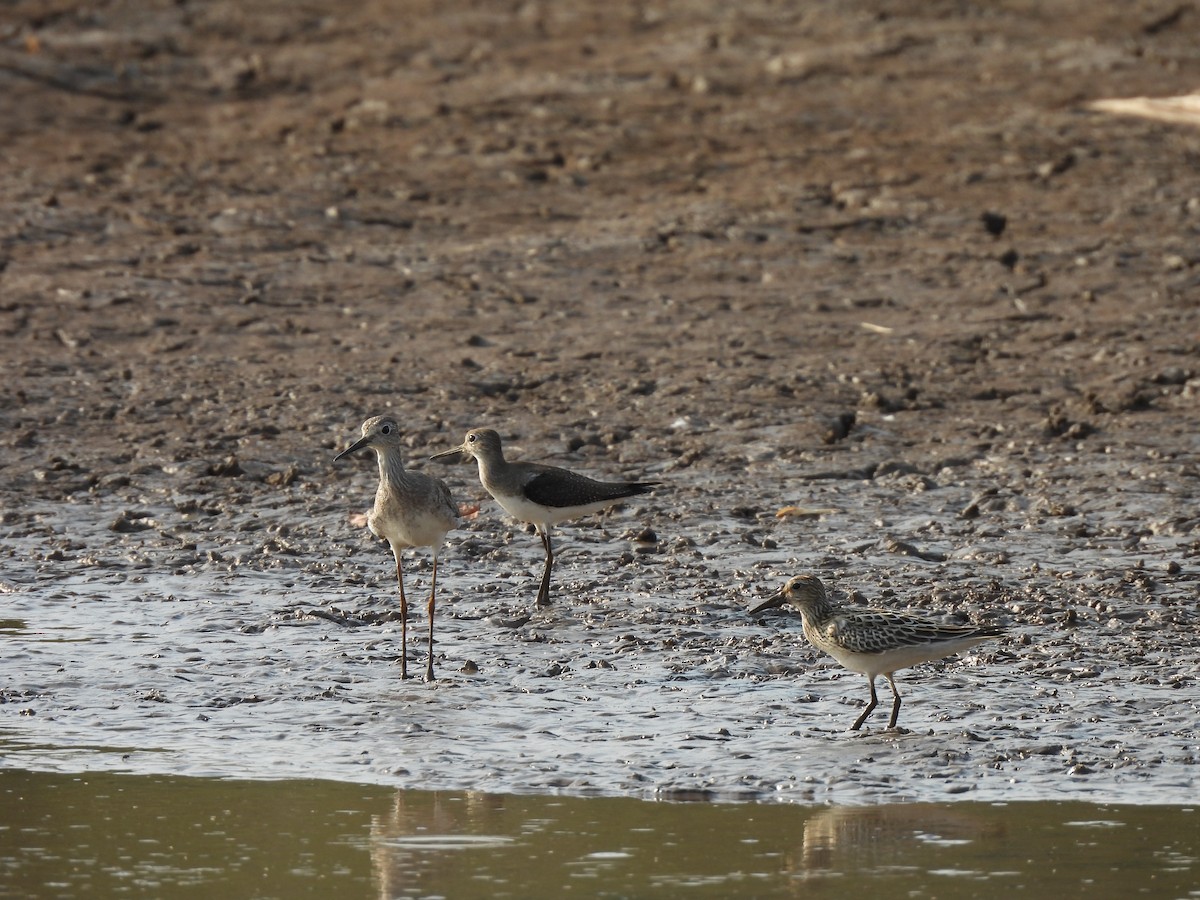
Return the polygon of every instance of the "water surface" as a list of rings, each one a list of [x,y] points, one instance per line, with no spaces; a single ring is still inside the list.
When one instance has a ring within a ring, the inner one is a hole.
[[[0,866],[3,897],[281,897],[715,897],[826,896],[1049,897],[1194,897],[1200,880],[1200,821],[1193,807],[1133,807],[1051,802],[996,804],[974,802],[816,808],[777,804],[654,802],[625,798],[586,798],[415,791],[326,781],[250,781],[96,773],[71,775],[0,770]]]

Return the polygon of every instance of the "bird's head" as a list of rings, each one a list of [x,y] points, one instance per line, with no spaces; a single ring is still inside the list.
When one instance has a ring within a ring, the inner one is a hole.
[[[361,426],[361,437],[347,448],[335,456],[335,461],[360,450],[369,447],[378,451],[391,447],[400,447],[400,431],[398,423],[392,418],[384,416],[377,416],[367,419]]]
[[[778,591],[750,610],[751,615],[769,609],[779,607],[786,603],[792,604],[803,612],[828,602],[824,585],[816,575],[806,574],[792,578]]]
[[[457,454],[466,459],[472,458],[477,459],[502,458],[501,440],[497,432],[491,429],[481,428],[468,431],[461,445],[438,453],[429,458],[434,460],[451,457]]]

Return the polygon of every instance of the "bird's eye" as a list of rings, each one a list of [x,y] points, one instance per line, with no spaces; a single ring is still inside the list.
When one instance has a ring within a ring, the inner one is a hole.
[[[468,443],[475,443],[477,440],[477,435],[473,434],[468,434],[467,439]]]
[[[386,436],[392,434],[392,426],[389,424],[384,424],[380,429],[381,434]]]

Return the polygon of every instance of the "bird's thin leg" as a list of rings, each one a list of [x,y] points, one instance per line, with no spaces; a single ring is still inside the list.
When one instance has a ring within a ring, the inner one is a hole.
[[[876,708],[878,701],[874,681],[874,677],[868,676],[870,688],[870,702],[866,708],[851,727],[851,730],[858,730],[872,711]]]
[[[394,546],[393,550],[396,562],[396,570],[399,587],[401,610],[402,638],[401,667],[401,679],[407,679],[407,649],[406,645],[407,619],[408,612],[407,605],[407,600],[404,588],[401,557],[401,551]]]
[[[888,727],[890,729],[895,728],[901,705],[901,697],[893,678],[893,673],[886,673],[886,677],[890,685],[894,695],[894,703]]]
[[[436,588],[438,564],[438,555],[435,548],[433,555],[433,567],[431,589],[427,610],[429,623],[427,664],[426,681],[431,683],[434,679],[433,648],[434,620]]]
[[[536,602],[536,607],[545,607],[550,605],[550,581],[553,562],[553,552],[547,526],[537,526],[546,554],[545,566]]]

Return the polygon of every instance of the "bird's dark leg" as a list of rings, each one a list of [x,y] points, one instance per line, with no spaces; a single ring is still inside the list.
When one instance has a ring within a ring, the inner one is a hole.
[[[895,729],[901,705],[901,698],[893,678],[893,673],[886,673],[886,677],[890,685],[894,695],[894,703],[888,727],[890,729]]]
[[[434,679],[433,643],[435,603],[438,562],[436,547],[433,554],[433,565],[431,591],[428,602],[427,611],[429,624],[426,681],[431,683]]]
[[[548,532],[548,527],[538,525],[537,529],[541,538],[546,554],[545,566],[536,602],[537,607],[545,607],[550,605],[550,581],[553,562],[553,554],[551,542]]]
[[[870,693],[870,701],[868,705],[851,727],[851,730],[858,730],[872,711],[876,708],[878,701],[874,683],[874,677],[869,677]]]
[[[404,589],[401,556],[401,551],[397,548],[393,548],[396,564],[396,570],[399,587],[401,610],[402,636],[401,669],[401,679],[407,679],[407,651],[406,642],[407,620],[407,601]]]

